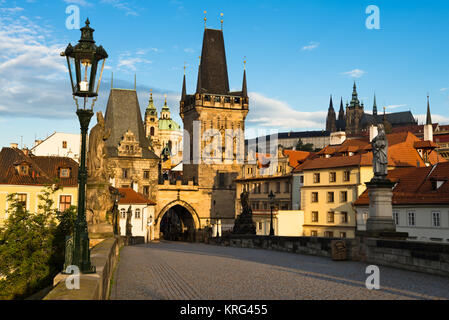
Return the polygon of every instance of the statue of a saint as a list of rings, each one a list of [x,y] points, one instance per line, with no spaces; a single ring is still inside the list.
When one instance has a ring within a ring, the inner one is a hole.
[[[247,191],[245,190],[241,193],[240,197],[242,209],[242,214],[244,214],[249,213],[250,209],[249,199],[249,195]]]
[[[128,237],[132,237],[132,223],[131,225],[132,212],[131,205],[130,205],[127,212],[126,223],[126,236]]]
[[[388,172],[388,143],[383,124],[378,124],[378,135],[371,141],[373,152],[373,162],[374,180],[386,180]]]
[[[92,128],[89,136],[88,161],[88,175],[91,180],[99,180],[103,181],[108,179],[106,160],[105,142],[109,137],[111,133],[111,129],[105,130],[105,121],[101,111],[97,113],[97,124]]]

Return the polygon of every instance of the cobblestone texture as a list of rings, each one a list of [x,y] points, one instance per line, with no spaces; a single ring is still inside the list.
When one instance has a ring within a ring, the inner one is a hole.
[[[130,247],[124,247],[121,252],[120,261],[115,274],[111,295],[111,299],[129,300],[153,299],[160,300],[232,300],[236,299],[247,300],[251,299],[260,300],[338,299],[449,299],[449,279],[442,277],[385,267],[380,267],[380,280],[381,290],[368,290],[365,286],[367,264],[356,262],[335,262],[327,258],[263,250],[213,246],[201,244],[162,242]]]

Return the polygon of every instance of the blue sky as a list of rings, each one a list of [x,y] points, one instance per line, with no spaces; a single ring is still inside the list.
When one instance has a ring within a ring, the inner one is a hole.
[[[335,97],[334,105],[338,107],[341,96],[344,101],[350,100],[353,81],[357,82],[360,98],[364,101],[367,111],[371,111],[375,91],[379,108],[387,105],[387,112],[411,110],[422,122],[426,111],[426,94],[430,94],[434,122],[449,123],[449,1],[403,1],[399,0],[377,1],[285,1],[215,1],[171,0],[167,1],[107,0],[86,0],[20,1],[0,0],[0,147],[15,141],[31,147],[35,138],[44,138],[55,131],[79,133],[79,126],[74,111],[64,59],[58,54],[69,42],[76,43],[80,35],[79,30],[68,30],[65,26],[67,5],[79,6],[82,23],[89,16],[97,44],[102,44],[109,54],[99,99],[95,109],[104,111],[110,86],[111,72],[114,72],[114,87],[132,88],[135,72],[142,111],[146,106],[150,89],[153,89],[157,107],[162,108],[163,94],[167,94],[174,119],[181,123],[178,113],[184,62],[187,66],[187,88],[190,94],[196,89],[197,71],[204,27],[204,10],[207,10],[207,27],[220,28],[220,13],[224,12],[224,32],[231,89],[241,88],[244,55],[247,59],[247,75],[251,101],[247,124],[248,129],[310,130],[323,129],[330,95]],[[376,5],[380,11],[380,30],[368,30],[364,24],[368,16],[365,12],[368,5]]]

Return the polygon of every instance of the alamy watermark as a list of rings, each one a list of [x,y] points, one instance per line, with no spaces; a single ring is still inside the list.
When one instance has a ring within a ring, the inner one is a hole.
[[[79,290],[80,288],[80,271],[78,267],[74,265],[71,265],[66,268],[65,273],[70,275],[65,279],[66,288],[69,290]]]
[[[380,290],[380,270],[378,266],[374,265],[369,265],[366,269],[365,273],[369,275],[365,282],[366,288],[369,290]]]
[[[80,10],[78,6],[76,5],[70,5],[66,7],[65,13],[69,15],[66,19],[65,25],[67,29],[72,30],[76,29],[80,29]]]
[[[379,30],[380,28],[380,10],[378,6],[374,5],[370,5],[366,8],[365,13],[369,15],[366,19],[366,20],[365,24],[367,29],[371,30],[376,29],[374,30]]]

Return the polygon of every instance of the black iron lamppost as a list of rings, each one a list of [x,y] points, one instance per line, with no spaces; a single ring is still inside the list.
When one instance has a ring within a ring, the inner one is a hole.
[[[74,233],[73,237],[67,240],[66,246],[64,270],[70,265],[74,265],[78,267],[82,273],[95,273],[95,267],[91,265],[90,256],[89,241],[85,210],[87,174],[86,163],[86,145],[88,129],[90,121],[93,115],[93,108],[97,98],[103,72],[105,61],[108,56],[102,46],[96,46],[93,37],[94,29],[90,28],[90,23],[88,18],[83,28],[81,28],[81,38],[78,43],[73,47],[70,43],[61,55],[66,57],[67,61],[71,84],[73,97],[77,107],[76,113],[80,121],[82,141],[81,146],[81,157],[78,178],[79,187],[78,194],[78,210]],[[103,59],[97,87],[95,86],[98,64]],[[80,108],[77,98],[83,98],[83,104]],[[93,98],[91,107],[87,106],[89,98]]]
[[[274,202],[275,196],[271,190],[269,196],[268,194],[270,205],[271,210],[270,217],[270,231],[269,235],[272,236],[276,235],[275,234],[273,226],[273,214]]]

